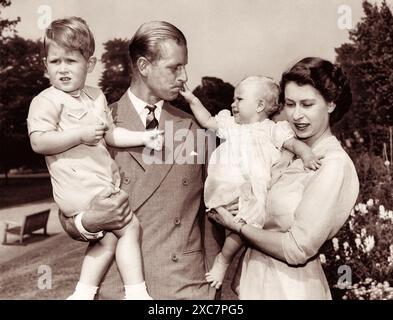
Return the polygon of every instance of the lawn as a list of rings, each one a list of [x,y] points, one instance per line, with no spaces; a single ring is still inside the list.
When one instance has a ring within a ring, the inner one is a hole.
[[[47,199],[52,197],[52,188],[49,177],[35,177],[23,178],[9,177],[7,185],[4,178],[0,178],[0,209],[16,205]]]
[[[65,299],[72,291],[78,279],[86,244],[71,239],[65,234],[59,234],[52,237],[37,247],[25,254],[0,265],[0,300],[7,299]],[[103,299],[122,299],[122,287],[116,266],[113,264],[103,284],[103,294],[98,298]],[[222,294],[222,299],[227,300],[237,299],[230,289],[230,280],[234,270],[231,268],[224,283]]]
[[[70,239],[66,234],[58,234],[45,241],[39,246],[25,254],[0,265],[0,299],[63,299],[69,295],[77,282],[86,244]],[[52,197],[52,189],[49,177],[36,177],[34,178],[10,178],[6,186],[4,178],[0,178],[0,208],[4,208],[50,198]],[[115,266],[112,266],[104,285],[105,296],[101,294],[100,299],[121,299],[121,282]],[[222,299],[231,300],[237,298],[229,287],[237,262],[236,258],[230,269],[224,282],[222,293]],[[40,289],[39,284],[41,280],[39,270],[47,270],[47,265],[52,273],[51,289]]]

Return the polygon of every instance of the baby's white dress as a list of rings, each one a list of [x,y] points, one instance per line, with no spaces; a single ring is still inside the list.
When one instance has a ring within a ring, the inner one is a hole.
[[[287,121],[281,121],[276,123],[269,119],[260,122],[249,124],[237,124],[228,110],[222,110],[216,117],[218,128],[216,134],[221,139],[225,139],[212,154],[209,162],[208,171],[204,192],[205,205],[209,209],[220,207],[225,207],[232,202],[239,201],[239,211],[234,220],[244,219],[248,223],[258,227],[262,227],[265,219],[265,207],[267,190],[271,177],[271,167],[280,159],[280,151],[284,142],[295,136]]]

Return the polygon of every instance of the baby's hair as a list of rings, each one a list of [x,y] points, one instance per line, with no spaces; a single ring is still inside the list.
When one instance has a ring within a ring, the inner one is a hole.
[[[259,90],[261,91],[261,98],[267,102],[266,111],[270,116],[270,112],[276,112],[279,107],[280,86],[270,77],[264,76],[255,75],[253,76],[248,76],[241,80],[239,84],[244,84],[251,83],[257,85]],[[270,110],[272,106],[274,110]]]
[[[44,39],[44,46],[45,56],[47,56],[49,48],[51,42],[53,42],[60,46],[70,50],[77,50],[83,55],[86,60],[90,58],[94,54],[95,46],[94,37],[87,24],[86,21],[78,17],[68,17],[70,18],[58,19],[53,21],[49,26],[46,31]]]

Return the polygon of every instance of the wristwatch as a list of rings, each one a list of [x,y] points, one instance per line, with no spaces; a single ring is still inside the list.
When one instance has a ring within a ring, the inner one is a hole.
[[[101,231],[94,233],[88,231],[83,227],[82,220],[84,212],[85,211],[81,211],[75,215],[74,218],[75,226],[82,237],[86,240],[96,240],[100,239],[104,236],[104,232],[102,231]]]

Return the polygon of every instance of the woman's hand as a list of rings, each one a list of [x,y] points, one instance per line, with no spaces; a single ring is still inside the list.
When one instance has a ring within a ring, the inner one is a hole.
[[[232,213],[222,207],[217,207],[219,208],[213,209],[208,213],[208,217],[212,219],[226,228],[234,232],[238,232],[239,228],[239,224],[235,222]]]

